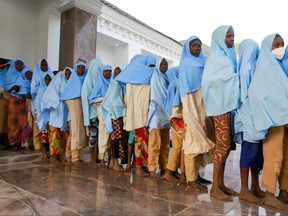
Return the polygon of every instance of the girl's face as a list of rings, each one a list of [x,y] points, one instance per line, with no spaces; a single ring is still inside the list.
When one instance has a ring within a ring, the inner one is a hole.
[[[284,47],[284,39],[283,41],[282,37],[278,36],[277,35],[273,41],[271,49],[273,50],[277,48]]]
[[[193,56],[198,57],[200,55],[202,48],[202,42],[198,39],[194,39],[196,40],[192,40],[189,44],[190,54]]]
[[[69,79],[71,75],[71,71],[68,69],[66,69],[65,72],[65,76],[66,80],[70,80]]]
[[[77,68],[77,72],[78,76],[82,76],[84,74],[85,70],[85,66],[81,65],[78,65]]]
[[[160,72],[165,73],[168,69],[168,62],[164,59],[163,59],[160,64],[159,68]]]
[[[111,76],[111,70],[104,70],[103,72],[103,76],[105,79],[109,79]]]
[[[41,69],[43,72],[47,72],[48,70],[48,64],[46,60],[44,58],[41,62],[41,66],[40,64]]]
[[[121,72],[121,69],[119,68],[115,68],[114,73],[114,78],[118,76],[117,75]],[[104,74],[103,75],[104,77]]]
[[[31,80],[32,78],[33,73],[31,71],[27,71],[25,74],[26,79]]]
[[[24,63],[21,61],[19,60],[15,62],[15,67],[17,71],[21,72],[22,71],[24,67]]]
[[[52,79],[51,78],[49,75],[46,75],[45,78],[45,84],[48,86],[50,83]]]
[[[231,28],[229,28],[226,34],[225,41],[225,43],[228,48],[232,48],[234,45],[234,35],[235,37],[234,32],[235,31]]]

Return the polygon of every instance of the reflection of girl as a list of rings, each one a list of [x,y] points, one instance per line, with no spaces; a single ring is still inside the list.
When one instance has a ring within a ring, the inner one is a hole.
[[[248,91],[248,95],[255,126],[258,132],[262,132],[263,137],[263,148],[264,164],[262,174],[262,188],[266,189],[264,204],[283,210],[288,210],[288,193],[288,156],[288,131],[285,127],[288,123],[288,93],[288,79],[286,74],[282,67],[282,59],[285,52],[284,46],[284,42],[280,35],[276,34],[272,34],[264,38],[262,42],[255,72]],[[280,193],[278,199],[275,196],[277,181],[279,181]]]
[[[226,187],[224,183],[224,175],[225,165],[231,149],[231,111],[239,107],[240,103],[240,92],[239,79],[237,73],[237,63],[234,42],[234,31],[232,26],[220,26],[213,32],[210,51],[203,73],[202,83],[203,97],[206,112],[207,116],[213,116],[215,128],[216,146],[214,153],[213,182],[210,195],[217,199],[224,201],[233,201],[227,194],[232,194],[237,195],[236,192]]]

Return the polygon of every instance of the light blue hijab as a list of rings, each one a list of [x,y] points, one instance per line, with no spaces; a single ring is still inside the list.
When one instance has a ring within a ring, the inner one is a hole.
[[[47,88],[47,86],[45,82],[45,78],[47,75],[51,77],[51,81],[49,85],[50,85],[54,77],[54,75],[52,78],[50,74],[46,74],[40,81],[40,82],[37,94],[34,100],[34,104],[35,106],[33,108],[33,113],[36,113],[38,115],[37,118],[38,120],[39,112],[40,114],[42,110],[41,105],[41,101],[43,97],[43,95]]]
[[[75,64],[74,68],[70,77],[65,88],[62,93],[60,97],[60,100],[69,100],[81,97],[82,88],[85,77],[87,73],[87,68],[85,63],[83,62],[79,62]],[[80,77],[77,73],[77,67],[79,66],[84,66],[85,68],[84,74],[81,76]]]
[[[127,84],[150,84],[150,80],[153,74],[155,67],[149,67],[150,64],[156,65],[157,58],[155,56],[151,55],[143,55],[137,54],[132,58],[130,62],[115,79],[117,81]]]
[[[103,118],[105,123],[106,133],[109,134],[113,132],[112,121],[112,119],[117,120],[122,117],[126,116],[126,106],[125,104],[123,94],[124,96],[123,90],[119,82],[113,79],[110,83],[107,91],[105,95],[104,99],[101,104],[101,109]]]
[[[0,73],[0,87],[2,87],[5,91],[6,87],[6,76],[10,66],[11,66],[12,63],[13,65],[13,61],[8,61],[6,64],[6,65],[2,70]]]
[[[259,48],[258,44],[254,41],[250,39],[244,39],[239,45],[238,75],[239,74],[241,90],[241,105],[235,110],[234,121],[234,141],[241,144],[243,140],[251,142],[256,142],[264,138],[265,134],[257,132],[257,131],[253,123],[254,119],[250,111],[250,106],[248,98],[248,89],[255,71],[256,65],[257,60],[259,52]]]
[[[172,67],[168,69],[168,70],[165,74],[167,77],[169,81],[169,85],[167,90],[167,94],[166,98],[164,102],[164,108],[167,112],[168,111],[169,116],[173,115],[172,114],[172,110],[173,106],[177,106],[181,104],[181,99],[179,94],[177,98],[177,96],[176,91],[177,93],[177,88],[179,72],[179,66],[175,66],[177,67]],[[179,90],[178,92],[180,92]]]
[[[68,67],[67,67],[62,71],[58,72],[57,74],[51,82],[44,93],[41,102],[41,106],[42,110],[44,110],[49,113],[49,125],[51,125],[54,127],[59,128],[63,131],[69,130],[68,129],[68,123],[67,125],[68,117],[68,111],[65,102],[60,100],[60,97],[66,86],[68,81],[65,77],[65,70],[68,69],[70,70],[72,75],[72,69]]]
[[[160,129],[169,128],[170,124],[168,112],[164,109],[164,103],[167,96],[167,91],[169,83],[169,80],[165,73],[161,73],[160,69],[155,69],[153,74],[151,78],[151,90],[148,116],[147,123],[149,130],[156,129]]]
[[[98,112],[95,106],[94,105],[89,103],[89,98],[94,87],[97,79],[98,78],[100,73],[101,73],[101,67],[103,64],[101,59],[99,55],[95,55],[97,57],[90,61],[88,71],[83,83],[81,98],[83,111],[84,121],[84,126],[89,126],[90,124],[90,119],[97,117]]]
[[[41,79],[47,74],[49,74],[53,79],[54,75],[52,72],[47,60],[44,58],[43,58],[39,60],[35,66],[33,72],[34,72],[33,75],[31,83],[31,91],[32,99],[33,101],[36,96],[36,94],[37,94]],[[42,71],[41,68],[41,63],[44,59],[47,63],[48,65],[48,68],[46,72]]]
[[[110,70],[112,72],[112,69],[110,65],[103,65],[101,68],[101,72],[97,79],[94,87],[91,93],[91,95],[89,99],[90,104],[93,104],[97,98],[101,98],[104,97],[107,91],[112,75],[112,73],[109,79],[106,79],[103,75],[103,71],[108,70]]]
[[[251,113],[254,117],[254,121],[257,131],[263,131],[267,130],[272,127],[277,126],[288,124],[288,78],[279,62],[272,53],[272,45],[276,35],[275,33],[264,38],[262,42],[260,51],[256,67],[255,73],[251,82],[248,92],[248,96],[251,107]]]
[[[202,80],[202,84],[203,98],[206,112],[207,116],[215,116],[223,114],[231,111],[239,107],[240,103],[240,87],[239,78],[237,72],[237,64],[236,57],[235,46],[228,48],[225,43],[226,33],[233,26],[220,26],[213,32],[212,37],[210,52],[208,57],[206,63],[203,73]]]
[[[32,104],[32,114],[34,115],[36,108],[40,104],[36,104],[36,95],[37,95],[41,80],[42,80],[45,75],[49,74],[52,79],[53,79],[54,75],[52,72],[48,62],[45,58],[41,58],[37,63],[34,68],[33,73],[31,84],[31,88]],[[42,71],[41,68],[41,63],[44,59],[47,62],[48,66],[48,68],[46,72]]]
[[[22,76],[22,74],[21,73],[27,66],[22,58],[16,58],[11,64],[7,72],[6,76],[5,87],[6,91],[12,90],[11,89],[16,83],[20,76],[21,78]],[[18,71],[15,66],[15,62],[17,62],[18,61],[22,61],[24,66],[22,70],[22,71]]]
[[[191,93],[196,91],[200,89],[201,88],[202,76],[205,63],[206,60],[204,55],[202,51],[198,57],[191,55],[189,45],[192,40],[199,39],[197,36],[191,36],[185,43],[183,47],[182,52],[179,69],[179,82],[181,87],[180,90],[180,95],[182,99],[187,93]]]
[[[16,82],[16,85],[20,87],[20,88],[19,92],[15,92],[13,89],[12,93],[14,94],[16,93],[20,95],[29,94],[30,94],[31,91],[30,90],[31,80],[27,79],[25,76],[26,72],[30,71],[31,72],[33,73],[33,70],[29,68],[24,68],[21,73],[21,74],[20,78],[19,76]],[[33,75],[32,76],[33,78]]]

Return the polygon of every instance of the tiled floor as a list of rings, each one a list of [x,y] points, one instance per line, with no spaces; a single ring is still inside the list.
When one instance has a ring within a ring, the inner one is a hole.
[[[145,178],[132,175],[131,177],[108,170],[99,169],[99,166],[95,168],[88,167],[76,168],[70,165],[42,165],[36,162],[19,162],[0,165],[0,215],[32,215],[33,212],[42,215],[144,215],[288,215],[288,212],[282,212],[267,206],[256,206],[239,200],[238,197],[233,197],[233,202],[226,203],[210,198],[209,194],[198,194],[187,190],[182,186],[175,184],[169,183],[158,177],[151,177]],[[225,184],[238,192],[240,188],[239,175],[239,153],[240,149],[238,145],[236,151],[231,152],[227,162],[226,169]],[[205,169],[205,178],[212,179],[212,165],[208,165]],[[89,160],[88,155],[85,155],[85,160]]]

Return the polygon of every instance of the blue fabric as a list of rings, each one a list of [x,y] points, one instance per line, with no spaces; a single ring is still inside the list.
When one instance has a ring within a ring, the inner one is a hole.
[[[103,71],[106,70],[112,70],[111,66],[107,65],[103,65],[101,68],[101,72],[97,79],[94,87],[91,93],[89,100],[90,104],[93,104],[97,98],[99,98],[104,97],[107,91],[112,75],[112,73],[109,79],[106,79],[103,75]]]
[[[262,142],[258,143],[253,143],[244,141],[241,146],[240,166],[242,168],[247,168],[251,167],[256,168],[256,169],[258,172],[262,170],[264,161],[262,150],[263,146]]]
[[[41,102],[41,106],[42,110],[44,110],[49,113],[49,125],[51,125],[54,127],[59,128],[63,131],[69,130],[68,129],[68,110],[64,101],[61,101],[60,98],[61,94],[65,88],[67,84],[67,81],[65,77],[65,70],[68,69],[72,72],[71,68],[66,67],[63,71],[58,72],[54,79],[51,82],[44,93]]]
[[[26,65],[24,62],[24,60],[20,58],[16,58],[11,64],[7,72],[6,76],[5,85],[6,91],[12,90],[10,89],[15,85],[17,80],[18,80],[18,78],[22,76],[21,73],[27,66]],[[17,61],[22,61],[24,65],[23,69],[22,71],[18,71],[15,67],[15,62]]]
[[[202,76],[205,63],[205,57],[202,51],[198,57],[191,55],[190,51],[189,44],[192,40],[199,39],[197,36],[191,36],[185,43],[183,47],[182,52],[179,69],[179,82],[181,87],[180,90],[180,94],[181,98],[185,96],[187,93],[191,93],[196,91],[200,89],[201,88]]]
[[[13,62],[14,61],[8,61],[6,64],[6,65],[2,70],[0,73],[0,87],[3,87],[1,88],[6,89],[6,76],[9,68]]]
[[[121,72],[115,79],[117,81],[127,84],[150,84],[150,80],[153,74],[155,67],[149,67],[150,63],[156,65],[156,60],[157,60],[155,56],[147,56],[138,54],[134,56],[130,62]]]
[[[97,57],[90,61],[87,74],[84,80],[82,90],[81,97],[83,112],[84,122],[84,126],[89,126],[90,124],[90,119],[96,118],[98,114],[98,112],[95,106],[89,102],[89,98],[94,87],[97,79],[101,71],[101,67],[103,64],[101,59],[100,56],[96,55],[96,56]]]
[[[31,84],[31,88],[32,104],[32,114],[34,115],[36,107],[40,105],[37,105],[35,100],[40,84],[40,83],[44,76],[48,74],[49,74],[53,79],[54,75],[52,72],[47,60],[45,58],[41,58],[37,63],[34,68],[33,73]],[[48,68],[46,72],[42,71],[41,68],[41,62],[45,59],[48,65]]]
[[[237,67],[235,47],[229,48],[226,46],[225,41],[226,34],[229,28],[232,28],[232,26],[220,26],[213,32],[212,37],[211,46],[210,50],[203,73],[202,79],[202,83],[203,99],[207,116],[217,116],[231,111],[239,107],[240,103],[240,89],[239,78],[237,72]]]
[[[60,100],[69,100],[81,97],[82,88],[85,77],[87,73],[87,68],[85,63],[83,62],[77,62],[74,67],[71,75],[64,90],[63,91],[60,97]],[[84,66],[85,68],[84,74],[80,76],[77,73],[77,67],[80,66]]]
[[[251,107],[251,113],[254,117],[254,121],[257,131],[266,131],[271,127],[284,125],[288,123],[288,77],[279,63],[272,53],[272,44],[276,34],[272,34],[264,38],[262,42],[260,51],[256,67],[255,73],[251,82],[248,92],[248,97]]]
[[[250,112],[251,108],[248,100],[248,89],[255,71],[257,58],[258,58],[259,48],[258,44],[254,41],[250,39],[247,39],[242,41],[239,45],[239,49],[238,72],[240,81],[241,91],[241,103],[239,107],[235,110],[234,121],[233,120],[234,128],[233,134],[234,136],[234,141],[241,144],[244,138],[245,141],[251,141],[255,142],[264,138],[265,137],[265,133],[258,132],[255,127],[253,123],[254,119]]]
[[[164,103],[165,99],[166,99],[169,82],[168,78],[165,73],[160,72],[160,70],[156,69],[155,70],[151,78],[151,92],[150,99],[148,117],[146,126],[147,125],[149,129],[149,130],[156,129],[161,129],[168,128],[170,127],[170,123],[168,113],[164,108]]]
[[[177,93],[177,87],[179,72],[179,66],[175,67],[171,67],[165,74],[167,77],[169,81],[169,85],[167,90],[167,94],[166,98],[164,102],[164,108],[167,112],[168,111],[169,116],[173,115],[172,114],[172,110],[173,106],[176,106],[181,104],[181,99],[179,95],[178,100],[178,102],[176,102],[177,100],[176,91]]]
[[[49,121],[49,110],[45,109],[41,106],[42,104],[41,102],[44,96],[43,96],[48,86],[47,86],[45,82],[45,78],[47,75],[51,77],[51,82],[48,84],[50,85],[53,80],[54,76],[52,78],[50,74],[46,74],[40,81],[40,82],[37,94],[35,98],[35,113],[37,114],[37,118],[36,123],[39,130],[45,130],[47,125]],[[46,97],[50,97],[50,94],[49,96]]]
[[[21,74],[20,78],[19,76],[16,82],[16,85],[20,87],[19,93],[18,91],[17,94],[22,95],[26,94],[30,94],[31,90],[30,89],[31,84],[31,80],[27,79],[25,76],[26,72],[30,71],[31,72],[33,73],[33,70],[29,68],[24,68],[21,73]],[[12,93],[15,94],[15,92],[13,89]]]
[[[102,114],[104,121],[107,135],[113,132],[112,119],[116,120],[126,115],[126,106],[124,101],[123,92],[120,83],[115,80],[112,80],[109,85],[108,89],[105,95],[104,99],[101,104],[101,108]]]
[[[282,66],[284,70],[284,71],[288,77],[288,46],[286,46],[285,52],[285,56],[284,54],[282,61],[280,62],[282,62]]]

